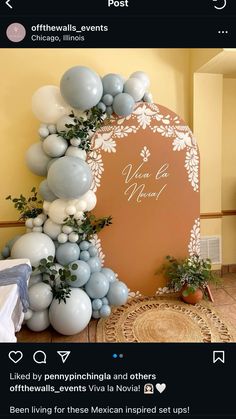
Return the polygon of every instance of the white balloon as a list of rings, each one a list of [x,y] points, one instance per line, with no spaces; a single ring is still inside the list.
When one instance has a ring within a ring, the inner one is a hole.
[[[54,299],[50,307],[49,312],[49,317],[52,325],[55,330],[64,335],[73,335],[78,333],[82,331],[88,324],[91,318],[92,312],[91,300],[86,293],[82,290],[78,288],[71,288],[71,292],[70,297],[66,300],[66,304],[62,301],[60,302],[56,299]]]
[[[51,204],[52,203],[48,201],[44,201],[43,204],[43,209],[45,214],[48,214],[49,209]]]
[[[42,276],[41,274],[37,274],[35,275],[31,275],[29,280],[28,287],[29,288],[35,284],[40,283],[38,282],[42,282]]]
[[[49,216],[53,222],[57,223],[58,224],[63,224],[65,219],[68,218],[68,214],[66,213],[66,209],[68,205],[68,200],[58,199],[51,203],[49,210]]]
[[[61,228],[62,228],[60,224],[54,223],[49,217],[45,223],[43,229],[44,233],[48,235],[51,239],[55,240],[61,232]]]
[[[95,193],[91,190],[90,190],[85,194],[80,198],[80,199],[86,202],[87,204],[86,209],[85,207],[84,211],[90,211],[94,209],[96,205],[97,201],[97,199]]]
[[[42,219],[43,223],[46,221],[47,217],[45,214],[42,213],[38,215],[37,218]]]
[[[30,319],[33,315],[33,311],[30,309],[28,309],[24,314],[24,321],[26,321]]]
[[[81,143],[81,139],[79,138],[73,138],[70,140],[70,144],[75,147],[78,147]]]
[[[37,332],[43,331],[43,330],[47,329],[50,324],[48,309],[45,310],[36,312],[34,312],[32,316],[26,323],[27,327],[31,330]]]
[[[40,234],[43,230],[44,229],[40,226],[41,227],[33,227],[32,231],[35,232],[40,232]]]
[[[33,232],[26,234],[22,235],[13,245],[11,253],[11,257],[15,259],[26,258],[30,260],[32,266],[37,267],[39,264],[40,260],[44,258],[48,258],[48,256],[55,256],[55,246],[53,242],[50,237],[43,233]]]
[[[137,71],[133,73],[132,73],[130,77],[131,78],[136,78],[140,80],[143,84],[146,92],[147,89],[148,91],[148,89],[150,85],[150,80],[148,76],[145,72],[141,71]]]
[[[74,215],[76,212],[76,207],[72,205],[70,205],[66,207],[66,213],[69,215]]]
[[[34,226],[33,221],[35,219],[29,218],[25,221],[25,225],[26,227],[31,229],[32,227],[33,229],[33,224]]]
[[[58,242],[61,244],[66,243],[68,240],[68,235],[64,233],[60,233],[57,238]]]
[[[85,161],[86,161],[87,155],[86,151],[77,147],[71,146],[69,146],[65,153],[66,156],[68,156],[80,158]]]
[[[83,212],[79,211],[77,211],[74,217],[76,220],[80,220],[83,219],[84,215]]]
[[[31,286],[28,291],[29,297],[30,308],[35,311],[40,311],[44,310],[49,307],[52,301],[53,297],[52,290],[49,284],[47,284],[43,282],[39,282]]]
[[[62,229],[63,233],[67,234],[71,234],[69,233],[73,232],[73,228],[69,226],[66,225],[62,227]]]
[[[39,88],[33,95],[32,100],[32,108],[33,112],[38,119],[43,122],[50,124],[55,124],[60,117],[65,114],[69,112],[69,107],[61,96],[59,87],[50,85]]]
[[[42,217],[37,216],[37,217],[33,219],[33,225],[36,227],[41,227],[43,225],[44,221],[42,218]]]
[[[79,200],[78,201],[76,205],[76,209],[77,211],[75,212],[81,211],[85,211],[87,207],[87,202],[85,200],[81,199]]]
[[[78,241],[79,237],[79,235],[77,233],[73,232],[72,231],[69,235],[69,241],[73,243],[76,243]]]

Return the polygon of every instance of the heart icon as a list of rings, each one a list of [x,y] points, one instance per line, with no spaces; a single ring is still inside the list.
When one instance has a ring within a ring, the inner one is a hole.
[[[16,364],[17,363],[23,358],[23,353],[20,351],[10,351],[8,355],[9,359]]]
[[[165,383],[159,384],[161,383],[157,383],[156,386],[157,391],[160,393],[162,393],[166,388],[166,384]]]

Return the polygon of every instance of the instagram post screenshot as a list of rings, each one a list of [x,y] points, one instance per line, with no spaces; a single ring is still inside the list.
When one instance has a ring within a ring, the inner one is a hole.
[[[236,418],[235,386],[236,374],[236,61],[236,5],[233,0],[163,1],[140,0],[54,1],[0,0],[0,330],[0,419],[55,418]]]

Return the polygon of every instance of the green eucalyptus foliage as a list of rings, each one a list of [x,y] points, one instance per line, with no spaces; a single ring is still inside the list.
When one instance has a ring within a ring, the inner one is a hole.
[[[36,269],[37,273],[46,274],[48,279],[44,279],[43,281],[51,286],[53,295],[54,298],[58,299],[59,303],[62,301],[66,304],[66,299],[70,297],[71,290],[68,281],[74,281],[78,278],[70,272],[78,268],[78,266],[75,262],[71,267],[65,266],[56,271],[55,264],[53,256],[50,256],[46,259],[41,259],[39,265]]]
[[[73,120],[74,124],[66,124],[67,131],[61,131],[58,135],[69,141],[74,138],[80,139],[82,141],[78,147],[86,151],[89,151],[91,147],[91,132],[94,132],[101,127],[104,119],[103,112],[96,107],[93,108],[86,112],[87,120],[82,117],[76,117],[73,112],[69,115]]]
[[[111,216],[99,218],[97,219],[93,214],[89,212],[85,212],[84,215],[84,219],[79,222],[79,225],[77,221],[77,219],[76,221],[72,215],[65,220],[64,225],[72,227],[74,232],[75,232],[79,235],[79,239],[78,242],[80,242],[84,240],[90,241],[93,237],[94,235],[99,233],[104,227],[112,225],[112,218]]]
[[[42,206],[43,202],[42,200],[38,200],[38,194],[35,187],[33,187],[31,191],[32,195],[31,196],[27,198],[25,197],[21,194],[19,198],[14,198],[10,195],[5,199],[7,200],[11,200],[14,205],[14,206],[20,213],[20,219],[35,218],[40,214],[42,213]]]

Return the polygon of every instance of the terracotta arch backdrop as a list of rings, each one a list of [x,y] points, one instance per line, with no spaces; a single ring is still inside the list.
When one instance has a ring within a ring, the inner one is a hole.
[[[105,258],[105,265],[109,266],[117,272],[120,279],[125,281],[134,294],[152,295],[159,288],[165,285],[164,279],[156,276],[155,272],[167,255],[183,257],[193,253],[199,253],[200,225],[199,215],[200,209],[199,186],[199,156],[196,142],[189,128],[175,113],[160,105],[139,103],[131,115],[122,119],[113,119],[93,136],[93,148],[88,161],[93,171],[94,177],[93,189],[96,193],[98,201],[96,211],[96,216],[113,215],[113,225],[100,234],[101,252]]]

